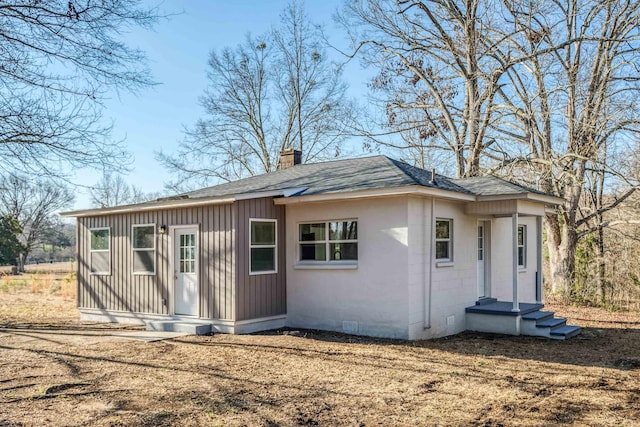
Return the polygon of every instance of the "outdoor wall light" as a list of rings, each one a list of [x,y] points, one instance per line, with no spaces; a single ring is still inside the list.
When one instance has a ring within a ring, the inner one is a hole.
[[[159,228],[159,233],[161,234],[165,234],[167,229],[166,225],[161,225]]]

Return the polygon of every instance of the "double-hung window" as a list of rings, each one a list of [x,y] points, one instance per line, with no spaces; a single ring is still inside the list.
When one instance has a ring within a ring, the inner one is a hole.
[[[275,219],[250,219],[250,236],[249,273],[253,275],[258,274],[268,274],[277,272],[277,223]]]
[[[133,266],[133,274],[150,275],[154,275],[156,259],[155,255],[156,251],[156,245],[155,224],[145,224],[141,225],[133,225],[132,232]]]
[[[518,263],[518,267],[522,268],[526,268],[526,225],[518,225],[517,232],[517,249]]]
[[[436,253],[436,260],[441,261],[453,261],[453,220],[449,219],[437,218],[436,221],[435,245]]]
[[[356,220],[343,220],[341,221],[332,221],[308,223],[299,224],[299,257],[300,261],[332,262],[338,262],[343,261],[352,262],[358,260],[358,237],[357,233],[358,223]]]
[[[94,228],[90,230],[90,268],[91,274],[98,275],[111,275],[110,261],[111,259],[110,248],[110,228]]]

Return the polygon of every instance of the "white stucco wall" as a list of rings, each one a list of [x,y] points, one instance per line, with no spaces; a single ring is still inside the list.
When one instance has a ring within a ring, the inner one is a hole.
[[[477,227],[480,218],[491,222],[490,256],[491,296],[503,300],[512,301],[511,260],[511,218],[489,219],[464,214],[464,203],[442,200],[435,200],[433,217],[453,219],[453,262],[437,264],[431,255],[432,231],[431,198],[399,197],[292,205],[286,206],[287,248],[287,327],[313,328],[373,336],[419,339],[436,338],[461,332],[467,328],[465,308],[474,304],[478,298],[477,279]],[[334,268],[329,264],[311,268],[298,262],[298,224],[302,222],[354,219],[358,221],[358,268]],[[536,217],[520,217],[520,223],[527,225],[527,267],[519,272],[521,302],[535,302],[536,242]]]
[[[465,316],[465,308],[474,304],[477,298],[477,251],[477,218],[464,214],[464,204],[436,199],[434,209],[434,217],[453,219],[453,261],[449,263],[436,263],[431,255],[425,258],[426,273],[423,280],[418,279],[420,273],[417,265],[410,264],[410,283],[422,282],[422,287],[426,293],[431,285],[431,295],[430,314],[427,306],[427,315],[423,315],[425,308],[422,302],[422,291],[420,286],[410,287],[410,330],[409,334],[411,339],[429,339],[458,333],[466,329]],[[418,236],[422,227],[421,208],[417,206],[420,202],[416,200],[410,206],[409,212],[410,236]],[[431,199],[424,200],[427,224],[431,224],[430,211]],[[428,244],[432,238],[430,228],[423,235]],[[432,279],[429,285],[429,262],[433,263],[431,269]],[[427,245],[424,254],[428,254],[431,245]]]
[[[492,224],[491,247],[493,260],[491,273],[492,281],[492,292],[491,296],[503,301],[513,301],[512,260],[513,256],[512,239],[512,217],[493,219]],[[526,246],[526,267],[518,272],[520,302],[536,302],[535,287],[535,279],[537,267],[536,262],[537,258],[536,225],[536,218],[530,216],[526,217],[520,216],[518,220],[519,224],[527,225]]]
[[[287,325],[293,327],[314,328],[374,336],[409,338],[408,325],[409,242],[408,223],[408,197],[395,197],[380,199],[361,200],[286,206],[287,245]],[[341,220],[355,218],[358,222],[358,260],[356,269],[336,269],[325,266],[301,269],[298,264],[298,226],[299,222]]]

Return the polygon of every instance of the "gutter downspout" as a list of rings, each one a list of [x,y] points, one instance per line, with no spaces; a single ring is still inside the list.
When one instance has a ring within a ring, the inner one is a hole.
[[[424,326],[424,330],[431,329],[432,290],[432,279],[433,267],[434,233],[434,227],[435,223],[434,219],[435,205],[435,198],[431,198],[431,205],[429,221],[429,245],[430,249],[428,254],[429,272],[427,284],[428,288],[426,292],[425,291],[428,301],[425,301]]]

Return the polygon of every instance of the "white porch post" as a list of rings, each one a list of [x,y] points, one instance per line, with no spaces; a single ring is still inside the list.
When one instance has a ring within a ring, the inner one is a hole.
[[[513,256],[512,260],[513,284],[513,306],[512,311],[520,311],[519,306],[519,297],[518,274],[518,212],[512,214],[512,250]]]
[[[536,302],[541,304],[543,299],[542,291],[543,281],[542,257],[543,227],[543,220],[542,216],[536,216],[536,239],[537,243],[536,247],[537,259],[536,290]]]

